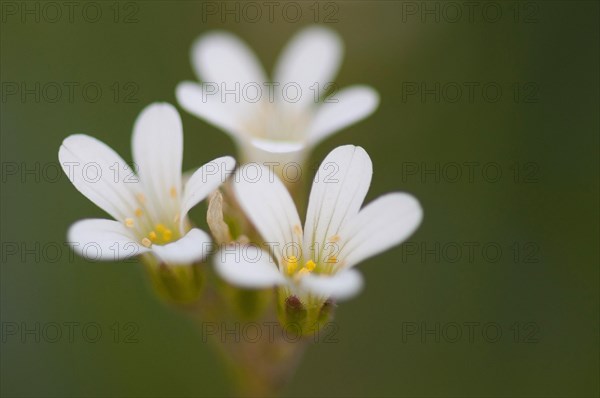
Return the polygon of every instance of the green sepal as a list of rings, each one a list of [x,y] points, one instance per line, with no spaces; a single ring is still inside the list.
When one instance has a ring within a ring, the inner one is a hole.
[[[331,301],[327,300],[316,299],[309,297],[303,300],[296,296],[289,293],[288,289],[282,288],[278,290],[279,297],[278,300],[278,317],[282,327],[289,330],[290,332],[299,333],[304,336],[314,335],[331,319],[335,306]]]
[[[168,265],[159,261],[153,255],[147,255],[143,257],[143,262],[151,281],[153,288],[160,298],[172,304],[179,305],[183,305],[190,304],[198,300],[201,294],[204,283],[203,264],[177,265]]]
[[[272,289],[263,289],[259,290],[253,289],[246,289],[233,286],[223,281],[219,281],[218,287],[225,298],[232,312],[238,316],[241,320],[248,321],[259,319],[262,317],[274,298]]]

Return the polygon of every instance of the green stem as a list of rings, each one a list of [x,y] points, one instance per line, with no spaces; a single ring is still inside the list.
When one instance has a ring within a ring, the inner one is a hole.
[[[279,395],[292,378],[311,339],[286,334],[275,317],[275,309],[272,304],[260,312],[260,316],[249,317],[253,332],[243,333],[247,324],[240,320],[246,318],[233,308],[239,304],[239,297],[248,298],[248,293],[232,296],[223,290],[231,287],[213,280],[206,284],[201,299],[192,306],[179,307],[191,317],[204,334],[206,330],[205,323],[210,323],[220,331],[207,336],[213,348],[220,358],[233,382],[235,396],[246,397],[273,397]],[[270,304],[274,302],[272,291],[253,292],[258,296],[268,294]],[[223,333],[223,328],[234,329],[235,333]],[[260,331],[260,335],[256,334],[257,327]],[[260,297],[257,301],[265,300]]]

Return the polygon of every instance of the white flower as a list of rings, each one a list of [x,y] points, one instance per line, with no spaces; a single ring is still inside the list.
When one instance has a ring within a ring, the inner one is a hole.
[[[321,303],[329,298],[338,299],[348,298],[358,293],[362,286],[362,277],[354,268],[359,262],[401,243],[415,231],[422,219],[422,209],[414,197],[405,193],[390,193],[380,197],[361,209],[362,204],[369,188],[372,175],[372,163],[367,153],[360,147],[348,145],[334,149],[321,164],[312,186],[305,222],[303,228],[293,201],[282,182],[265,168],[251,164],[241,167],[234,177],[234,191],[238,201],[268,246],[268,252],[255,246],[239,246],[223,249],[215,258],[216,269],[222,277],[231,283],[250,288],[264,288],[275,285],[283,286],[288,297],[295,296],[304,303]]]
[[[75,251],[86,258],[109,260],[117,260],[144,253],[152,253],[162,262],[175,265],[190,264],[205,257],[211,241],[206,233],[196,228],[190,229],[187,212],[219,186],[233,170],[236,161],[229,157],[222,157],[214,160],[196,171],[183,187],[181,173],[183,150],[183,134],[180,116],[172,105],[164,103],[148,105],[136,119],[132,138],[133,160],[139,171],[137,176],[116,152],[100,141],[87,135],[72,135],[64,140],[59,150],[59,158],[62,168],[76,188],[85,196],[113,217],[117,221],[102,219],[84,219],[73,224],[68,233],[68,239]]]
[[[268,78],[257,58],[249,48],[238,37],[226,32],[214,32],[201,36],[192,47],[191,55],[194,68],[198,77],[204,83],[183,82],[178,85],[176,95],[181,107],[230,134],[242,152],[242,159],[246,162],[302,162],[309,149],[328,136],[370,115],[378,107],[379,99],[376,91],[367,86],[355,85],[336,92],[322,102],[318,103],[337,72],[341,62],[343,47],[341,40],[335,32],[322,27],[309,27],[299,32],[284,49],[274,68],[273,81]]]

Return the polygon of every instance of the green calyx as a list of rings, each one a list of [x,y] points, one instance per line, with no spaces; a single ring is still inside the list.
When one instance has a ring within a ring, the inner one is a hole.
[[[289,294],[288,289],[280,289],[278,293],[279,294],[278,305],[278,315],[281,325],[291,333],[295,333],[304,336],[314,335],[319,332],[322,326],[331,320],[335,306],[330,300],[318,300],[311,298],[301,300],[298,296]]]
[[[168,265],[158,261],[154,256],[148,255],[143,257],[143,262],[150,278],[153,288],[161,298],[171,304],[180,305],[185,305],[190,304],[198,300],[202,292],[202,288],[204,283],[203,266],[198,264],[182,265]]]

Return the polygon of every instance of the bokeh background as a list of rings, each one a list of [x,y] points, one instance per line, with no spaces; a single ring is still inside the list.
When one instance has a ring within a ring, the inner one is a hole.
[[[366,261],[361,267],[367,282],[363,295],[338,307],[336,342],[313,344],[285,394],[291,396],[597,396],[599,392],[598,156],[599,152],[599,4],[594,1],[474,2],[473,15],[463,3],[382,1],[296,2],[285,18],[282,1],[269,21],[267,5],[257,3],[263,14],[258,18],[240,2],[219,3],[194,1],[77,2],[71,17],[62,2],[60,19],[44,2],[2,2],[1,39],[1,145],[2,167],[1,224],[2,255],[1,278],[1,396],[137,396],[226,396],[230,383],[210,347],[203,342],[193,323],[156,300],[138,263],[95,263],[72,257],[63,245],[68,226],[77,219],[105,215],[75,190],[64,176],[56,179],[57,151],[62,139],[73,133],[86,133],[103,140],[130,161],[130,136],[134,119],[145,105],[156,100],[175,103],[174,88],[179,81],[196,79],[189,60],[189,47],[198,34],[222,28],[242,36],[270,71],[280,49],[298,29],[317,21],[339,32],[345,43],[345,58],[336,82],[342,87],[356,83],[370,84],[381,93],[382,103],[374,115],[327,140],[314,151],[310,162],[319,162],[334,146],[350,143],[365,147],[374,161],[375,174],[368,200],[394,189],[416,194],[425,209],[425,220],[408,244]],[[184,169],[236,150],[226,134],[182,111],[185,138]],[[95,343],[86,342],[77,328],[73,341],[35,341],[35,334],[9,334],[8,329],[70,323],[99,323],[104,335]],[[103,92],[95,103],[85,98],[81,88],[90,82],[100,86]],[[135,342],[126,343],[122,334],[114,341],[114,327],[123,332],[129,323],[137,325]],[[406,91],[423,83],[427,89],[439,84],[439,102],[432,93]],[[240,11],[236,14],[207,13],[216,6]],[[60,84],[64,92],[55,102],[55,95],[48,83]],[[40,83],[39,98],[24,91]],[[204,206],[191,213],[201,223]],[[502,91],[496,102],[493,89],[499,85]],[[470,99],[466,83],[476,87]],[[299,8],[303,15],[296,21],[293,11]],[[76,83],[72,98],[66,86]],[[464,335],[454,341],[457,326]],[[456,98],[456,85],[464,91]],[[494,339],[498,326],[503,334]]]

